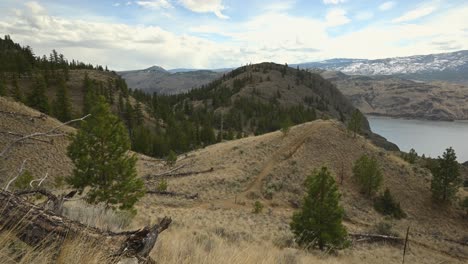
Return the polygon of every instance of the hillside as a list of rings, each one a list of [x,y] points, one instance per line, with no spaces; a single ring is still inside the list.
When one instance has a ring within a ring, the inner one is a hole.
[[[153,112],[167,123],[180,122],[182,115],[187,119],[178,126],[190,126],[186,129],[188,138],[193,137],[191,130],[202,124],[202,131],[200,136],[206,139],[198,138],[198,132],[194,131],[198,141],[203,143],[212,142],[212,138],[204,137],[203,126],[210,126],[216,130],[217,138],[231,139],[253,134],[257,135],[277,130],[287,126],[302,123],[320,118],[332,118],[347,123],[355,109],[347,98],[329,82],[317,74],[272,63],[262,63],[241,67],[208,84],[184,94],[168,96],[148,95],[135,90],[133,95],[140,100],[154,107]],[[371,132],[367,121],[364,117],[362,124],[362,132],[372,139],[375,143],[390,149],[398,150],[397,146],[388,142],[383,138]],[[178,142],[182,141],[179,135]],[[188,125],[186,121],[193,123]]]
[[[222,73],[209,70],[185,70],[181,69],[173,71],[168,71],[158,66],[154,66],[143,70],[123,71],[118,73],[121,77],[125,79],[129,87],[133,89],[138,89],[150,94],[155,92],[159,94],[174,94],[186,92],[196,87],[199,87],[208,83],[223,75]]]
[[[305,63],[297,64],[302,68],[316,68],[333,71],[340,71],[352,75],[393,75],[407,79],[411,79],[423,81],[433,81],[437,80],[464,83],[468,83],[468,51],[463,50],[455,52],[404,57],[399,57],[373,60],[361,59],[334,59],[316,62]]]
[[[162,234],[152,256],[157,260],[164,263],[215,263],[227,258],[236,261],[236,255],[242,253],[245,263],[255,263],[264,259],[257,252],[270,251],[267,262],[280,262],[284,259],[293,259],[297,263],[372,263],[378,260],[387,263],[401,263],[401,248],[385,244],[365,244],[358,243],[351,248],[341,251],[335,256],[320,257],[317,252],[309,253],[295,249],[289,229],[290,216],[304,193],[303,180],[314,169],[326,164],[335,173],[338,182],[343,181],[338,187],[343,195],[342,203],[346,212],[345,224],[349,231],[355,233],[375,232],[373,227],[380,222],[390,222],[394,232],[403,236],[407,226],[411,226],[411,252],[407,257],[407,262],[428,263],[438,262],[461,263],[468,259],[467,247],[450,241],[463,241],[466,237],[467,224],[462,218],[462,212],[451,208],[445,209],[432,205],[429,188],[430,176],[428,170],[406,163],[393,153],[374,146],[362,137],[352,138],[342,123],[331,120],[318,120],[292,127],[286,135],[279,131],[252,137],[220,143],[181,155],[173,168],[161,161],[139,154],[138,175],[145,179],[148,190],[154,190],[162,177],[168,180],[168,190],[184,195],[177,198],[152,194],[148,194],[137,205],[138,213],[128,228],[133,229],[154,222],[160,216],[171,216],[174,222],[168,232]],[[1,164],[3,175],[0,182],[5,182],[5,177],[11,177],[24,159],[28,158],[25,168],[37,178],[49,173],[44,185],[60,192],[61,185],[56,185],[56,179],[70,174],[72,166],[64,152],[69,140],[64,136],[27,141],[16,147]],[[384,173],[384,183],[382,189],[389,188],[408,215],[405,220],[388,220],[374,211],[371,201],[361,195],[351,178],[351,165],[363,153],[377,157]],[[49,130],[61,123],[57,121],[23,105],[0,97],[1,115],[0,130],[24,134]],[[264,213],[252,214],[252,202],[259,200],[265,205]],[[17,136],[4,134],[0,139],[0,149]],[[182,176],[154,176],[168,171],[179,172]],[[182,198],[186,195],[198,194],[198,200],[189,200]],[[72,134],[74,129],[66,126],[59,131]],[[87,211],[77,205],[70,205],[73,210]]]
[[[185,259],[171,248],[185,245],[191,253],[190,260],[197,262],[205,257],[204,263],[216,263],[217,254],[224,254],[225,258],[234,257],[227,253],[233,247],[246,248],[255,244],[260,246],[244,252],[261,263],[262,256],[255,254],[255,250],[273,252],[268,258],[272,263],[287,254],[298,263],[401,263],[401,248],[388,245],[374,245],[358,244],[334,256],[321,258],[295,251],[282,251],[280,255],[274,245],[288,248],[291,244],[291,235],[288,226],[294,205],[300,202],[304,193],[303,180],[313,170],[325,164],[335,172],[338,182],[342,174],[344,179],[339,188],[342,193],[346,217],[345,223],[350,232],[371,232],[375,225],[383,221],[390,221],[395,232],[403,236],[407,227],[411,225],[411,253],[407,258],[408,263],[462,263],[468,259],[467,247],[446,241],[466,239],[467,223],[462,219],[460,211],[439,208],[432,205],[429,187],[430,175],[427,170],[408,164],[393,154],[377,148],[361,137],[354,139],[348,136],[345,128],[340,122],[319,120],[293,127],[286,137],[279,132],[214,145],[188,154],[179,158],[176,167],[184,166],[177,172],[202,171],[212,168],[211,172],[185,177],[167,177],[169,190],[189,194],[199,193],[199,200],[189,201],[179,198],[166,198],[162,196],[146,196],[139,206],[140,210],[136,223],[143,223],[164,215],[172,215],[178,227],[162,237],[159,249],[164,252],[161,257],[156,254],[154,258],[174,263]],[[377,157],[384,171],[384,188],[389,188],[409,216],[404,220],[388,220],[374,211],[371,202],[360,194],[351,178],[351,165],[363,153]],[[169,170],[164,165],[150,160],[140,162],[140,172],[153,180],[154,187],[161,177],[150,176]],[[263,213],[256,215],[251,213],[253,201],[261,201],[266,207]],[[203,253],[204,242],[196,242],[204,238],[210,239],[210,253]],[[183,241],[171,242],[175,236]],[[219,240],[228,242],[220,247]]]
[[[360,109],[363,113],[377,115],[416,119],[441,120],[464,120],[468,119],[468,107],[465,102],[468,98],[468,87],[464,85],[440,81],[427,83],[414,81],[403,79],[393,76],[371,76],[347,75],[340,72],[326,71],[320,73],[325,79],[329,80],[345,95],[351,100],[354,106]]]

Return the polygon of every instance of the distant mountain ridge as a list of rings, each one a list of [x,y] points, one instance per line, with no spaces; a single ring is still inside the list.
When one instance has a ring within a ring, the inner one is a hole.
[[[210,82],[222,76],[222,73],[211,70],[185,69],[180,69],[166,70],[159,66],[153,66],[146,69],[139,70],[125,71],[118,72],[119,75],[126,80],[126,82],[130,88],[141,90],[148,93],[173,94],[182,93]]]
[[[468,49],[454,52],[435,54],[410,56],[406,57],[398,57],[372,60],[364,59],[343,59],[341,58],[315,62],[295,64],[301,68],[317,68],[332,71],[340,71],[349,75],[395,75],[402,78],[426,81],[442,80],[446,81],[463,82],[468,82]]]

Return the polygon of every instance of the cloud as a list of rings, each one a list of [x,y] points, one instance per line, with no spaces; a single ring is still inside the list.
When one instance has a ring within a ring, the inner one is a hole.
[[[277,12],[286,11],[291,9],[295,6],[296,2],[296,0],[282,0],[280,1],[271,1],[265,6],[264,10],[268,11]]]
[[[229,17],[223,14],[222,11],[226,9],[225,8],[222,3],[222,0],[179,0],[179,3],[186,8],[194,12],[199,13],[213,13],[219,18],[224,19],[228,19]]]
[[[409,11],[401,16],[391,21],[395,23],[406,22],[418,19],[431,14],[432,13],[436,10],[436,7],[432,6],[425,6],[427,7],[422,7]]]
[[[381,23],[371,24],[350,32],[336,36],[328,33],[332,20],[295,16],[281,10],[265,12],[241,22],[230,20],[207,20],[206,24],[199,25],[192,23],[193,27],[187,28],[185,32],[175,33],[159,26],[130,25],[102,20],[105,22],[97,22],[93,19],[79,19],[51,16],[40,5],[26,4],[16,11],[4,9],[0,10],[0,32],[10,35],[16,42],[33,47],[37,55],[48,54],[54,48],[67,57],[94,64],[107,65],[113,70],[142,69],[156,64],[166,68],[211,68],[234,67],[250,62],[254,63],[268,61],[294,63],[340,57],[369,58],[370,59],[441,52],[456,49],[468,49],[466,18],[468,6],[461,6],[436,13],[430,20],[423,20],[417,24]],[[347,22],[346,12],[337,12],[346,18],[339,23]]]
[[[323,0],[323,3],[326,4],[331,4],[336,5],[342,3],[344,3],[348,0]]]
[[[115,3],[111,6],[118,7],[122,4],[118,3]]]
[[[329,10],[327,14],[326,15],[326,24],[330,27],[334,27],[342,25],[347,24],[352,21],[346,16],[346,10],[338,8],[334,8],[334,9]]]
[[[374,13],[370,11],[360,11],[362,12],[358,12],[355,17],[358,20],[368,20],[373,18],[374,17]]]
[[[384,11],[386,11],[392,9],[396,4],[396,3],[392,1],[388,1],[383,3],[379,6],[379,10]]]
[[[39,3],[35,1],[33,1],[25,3],[25,5],[29,10],[30,11],[34,14],[44,13],[45,11],[45,10]]]
[[[148,1],[135,1],[136,4],[142,7],[158,10],[161,9],[168,9],[173,7],[171,3],[167,0],[152,0]],[[127,2],[127,5],[130,5],[131,3],[132,2]]]

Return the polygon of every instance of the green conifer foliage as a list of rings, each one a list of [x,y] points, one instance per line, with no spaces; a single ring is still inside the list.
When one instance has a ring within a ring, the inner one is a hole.
[[[342,224],[344,212],[343,208],[339,204],[341,195],[338,191],[335,181],[327,167],[322,167],[320,170],[316,171],[306,179],[307,193],[304,199],[302,207],[298,212],[294,213],[291,228],[296,237],[297,242],[302,246],[308,248],[312,248],[317,246],[322,250],[326,247],[332,247],[345,245],[347,233],[345,228]]]
[[[136,202],[144,195],[144,184],[137,176],[135,165],[136,165],[136,157],[128,153],[130,146],[130,140],[124,125],[116,116],[112,114],[108,105],[103,97],[97,97],[91,109],[91,116],[82,123],[81,127],[73,138],[72,142],[68,149],[68,155],[76,166],[71,177],[67,178],[67,182],[74,187],[82,191],[89,186],[86,196],[88,202],[96,204],[101,202],[112,208],[127,209],[131,209]]]

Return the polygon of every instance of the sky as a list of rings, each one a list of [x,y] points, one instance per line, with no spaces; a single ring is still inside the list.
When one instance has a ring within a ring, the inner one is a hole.
[[[178,68],[214,68],[237,67],[250,63],[269,61],[279,63],[300,63],[335,58],[361,58],[372,59],[456,51],[468,48],[468,0],[436,0],[430,1],[410,0],[235,0],[42,0],[36,1],[0,0],[0,35],[10,35],[15,42],[31,46],[37,55],[49,54],[53,48],[69,59],[76,59],[88,63],[105,65],[114,70],[144,69],[156,64],[167,69]]]

